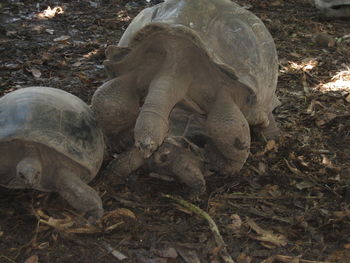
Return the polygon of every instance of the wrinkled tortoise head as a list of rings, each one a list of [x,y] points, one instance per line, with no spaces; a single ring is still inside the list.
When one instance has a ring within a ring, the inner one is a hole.
[[[41,162],[37,159],[28,157],[23,159],[17,164],[16,168],[16,172],[15,183],[18,185],[22,185],[26,188],[35,188],[35,186],[40,185],[42,174],[42,167]]]

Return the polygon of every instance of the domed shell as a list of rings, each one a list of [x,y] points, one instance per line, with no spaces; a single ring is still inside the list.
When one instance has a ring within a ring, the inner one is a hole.
[[[162,32],[172,35],[176,35],[188,38],[201,50],[207,55],[209,59],[228,75],[234,78],[238,78],[240,82],[251,88],[257,97],[257,108],[263,109],[267,113],[273,110],[280,103],[275,95],[278,72],[278,63],[276,50],[273,39],[262,21],[251,12],[228,0],[168,0],[163,3],[143,10],[136,16],[123,35],[118,46],[133,48],[145,39],[152,38],[152,34]]]
[[[102,163],[104,151],[104,143],[103,134],[89,107],[79,98],[69,93],[59,89],[44,87],[30,87],[17,90],[6,95],[0,98],[0,143],[14,140],[18,140],[38,143],[66,156],[90,171],[90,180],[96,175]]]

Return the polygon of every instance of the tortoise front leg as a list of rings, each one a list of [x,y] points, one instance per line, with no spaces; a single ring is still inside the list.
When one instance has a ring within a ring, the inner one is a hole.
[[[134,87],[135,81],[133,74],[131,72],[130,74],[121,76],[113,79],[105,83],[96,90],[92,98],[92,108],[95,113],[98,120],[101,124],[106,136],[111,136],[117,134],[121,131],[133,126],[137,117],[139,109],[139,97]]]
[[[55,181],[55,185],[56,189],[59,193],[71,206],[79,211],[84,213],[88,220],[93,222],[102,217],[103,213],[103,208],[101,199],[95,190],[89,186],[84,182],[75,174],[71,171],[67,169],[61,169],[57,175],[57,180]]]
[[[238,107],[233,101],[231,97],[225,91],[221,91],[217,96],[216,100],[210,110],[206,123],[209,135],[211,140],[206,151],[207,158],[212,169],[223,174],[232,174],[240,170],[248,157],[250,149],[250,131],[248,123],[244,116]]]
[[[134,132],[135,140],[135,144],[142,152],[145,158],[150,157],[155,150],[161,145],[168,131],[168,121],[170,113],[173,108],[178,102],[184,98],[186,94],[191,81],[191,76],[189,72],[189,66],[185,64],[186,59],[182,56],[174,51],[174,53],[169,54],[162,66],[162,68],[151,82],[149,88],[146,98],[136,122]]]
[[[130,148],[132,149],[126,151],[122,153],[115,159],[110,162],[106,168],[105,172],[109,175],[111,175],[119,177],[126,177],[128,176],[142,166],[145,162],[145,160],[141,152],[138,148],[134,147]]]

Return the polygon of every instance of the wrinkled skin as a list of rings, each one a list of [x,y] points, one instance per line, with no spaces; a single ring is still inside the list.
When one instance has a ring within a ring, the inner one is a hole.
[[[150,158],[145,158],[139,148],[132,146],[118,156],[115,160],[110,163],[106,169],[106,173],[119,177],[125,177],[141,167],[146,168],[150,173],[168,177],[168,180],[176,180],[188,186],[190,190],[190,194],[196,196],[205,192],[205,185],[204,174],[206,174],[208,168],[205,162],[205,147],[209,139],[206,133],[204,125],[205,119],[200,115],[177,107],[172,111],[170,121],[170,131],[162,144]]]
[[[276,86],[278,71],[276,50],[272,38],[260,20],[250,12],[227,0],[169,0],[164,3],[145,10],[136,17],[124,34],[118,46],[109,46],[106,51],[107,60],[103,63],[111,80],[98,88],[92,99],[92,107],[108,138],[114,137],[124,131],[133,127],[135,148],[140,151],[140,160],[150,158],[161,145],[168,134],[170,113],[178,103],[185,104],[193,110],[205,116],[204,126],[210,140],[206,153],[206,162],[211,165],[211,169],[224,174],[233,174],[241,169],[249,155],[250,141],[250,125],[259,126],[266,137],[271,138],[277,136],[279,132],[271,112],[279,103],[274,94]]]
[[[350,0],[315,0],[315,6],[327,17],[333,17],[337,18],[346,17],[350,18]]]

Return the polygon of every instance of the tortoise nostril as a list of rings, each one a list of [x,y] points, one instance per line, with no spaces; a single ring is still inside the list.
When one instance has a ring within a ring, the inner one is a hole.
[[[159,159],[161,163],[162,162],[163,163],[168,161],[168,154],[161,154]]]

